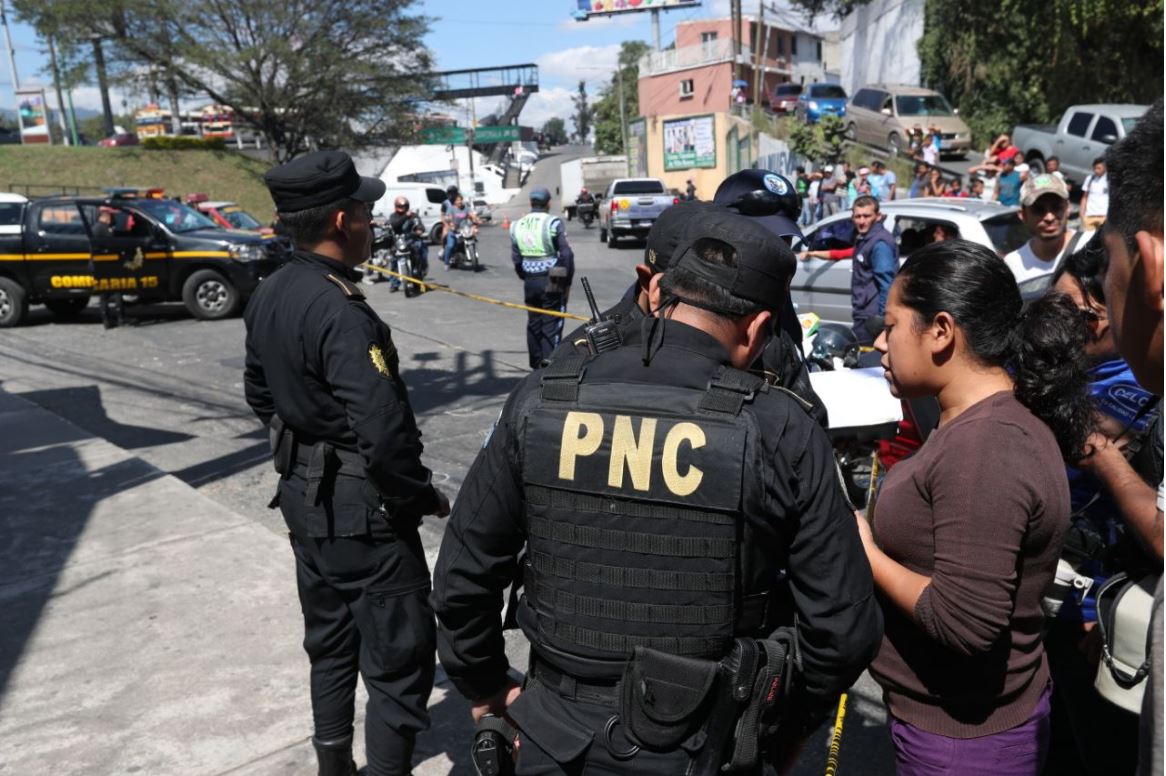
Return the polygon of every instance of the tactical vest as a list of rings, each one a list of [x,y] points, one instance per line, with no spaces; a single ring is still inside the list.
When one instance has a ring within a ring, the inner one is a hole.
[[[511,225],[510,236],[517,246],[522,257],[523,270],[528,274],[535,274],[547,272],[557,264],[557,250],[554,244],[554,235],[559,219],[545,212],[535,211],[518,220]]]
[[[855,323],[876,317],[880,314],[878,308],[879,292],[875,279],[871,258],[875,245],[880,242],[886,244],[897,259],[898,252],[894,237],[879,223],[875,223],[865,235],[860,236],[856,242],[852,262],[852,312]]]
[[[639,645],[679,655],[718,659],[725,654],[734,636],[760,634],[772,625],[779,560],[762,550],[742,514],[767,514],[759,477],[747,478],[746,472],[764,470],[758,424],[745,405],[768,387],[762,379],[727,367],[718,372],[704,392],[663,385],[588,383],[582,377],[590,356],[571,353],[545,368],[540,389],[523,407],[522,455],[529,552],[525,576],[525,601],[538,625],[532,641],[588,660],[625,661]]]

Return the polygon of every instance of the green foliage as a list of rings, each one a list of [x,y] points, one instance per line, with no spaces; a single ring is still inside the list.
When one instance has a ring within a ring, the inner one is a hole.
[[[861,6],[868,4],[871,0],[791,0],[791,5],[801,10],[808,20],[826,13],[836,19],[840,19]]]
[[[817,124],[810,124],[790,118],[785,125],[788,129],[788,141],[792,150],[804,159],[816,164],[834,164],[843,158],[845,147],[845,125],[839,117],[826,114]]]
[[[574,135],[577,141],[581,143],[586,142],[591,130],[594,113],[594,108],[588,104],[588,100],[585,81],[581,79],[578,83],[577,93],[573,97],[575,129]]]
[[[226,150],[227,146],[225,141],[222,137],[206,138],[190,136],[160,136],[146,138],[141,141],[141,146],[148,150]]]
[[[604,85],[594,105],[594,116],[595,136],[594,149],[597,154],[623,154],[624,150],[620,112],[620,76],[622,71],[624,105],[626,120],[630,122],[639,116],[638,93],[638,61],[651,48],[644,41],[623,41],[618,59],[619,67],[609,83]]]
[[[431,56],[421,43],[430,20],[410,13],[416,0],[214,0],[205,4],[176,0],[12,0],[18,16],[44,33],[55,32],[69,67],[78,57],[87,56],[92,36],[102,35],[112,74],[125,78],[142,73],[160,95],[172,92],[167,82],[175,78],[179,89],[206,96],[210,101],[228,106],[262,133],[280,162],[317,145],[356,148],[388,144],[406,137],[414,123],[414,104],[432,93]]]
[[[918,45],[924,83],[945,93],[972,129],[977,145],[987,145],[996,134],[1010,131],[1016,123],[1054,122],[1072,104],[1116,102],[1149,103],[1163,94],[1163,0],[1008,0],[1002,3],[981,3],[964,0],[926,0],[924,34]]]
[[[560,145],[568,142],[568,136],[563,118],[558,117],[553,117],[545,122],[541,129],[543,135],[547,144],[552,145]]]

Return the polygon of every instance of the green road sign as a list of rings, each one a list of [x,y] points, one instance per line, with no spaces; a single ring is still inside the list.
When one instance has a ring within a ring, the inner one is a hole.
[[[518,126],[506,125],[500,126],[480,126],[474,132],[474,142],[482,144],[491,143],[511,142],[520,140],[520,129]]]
[[[466,140],[465,131],[462,127],[451,126],[447,127],[434,127],[424,128],[420,131],[423,144],[454,145],[464,144]]]

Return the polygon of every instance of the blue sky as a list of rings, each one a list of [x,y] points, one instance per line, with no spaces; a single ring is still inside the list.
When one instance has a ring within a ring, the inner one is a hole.
[[[570,17],[576,0],[509,0],[503,3],[470,3],[465,0],[422,0],[416,7],[434,20],[424,43],[434,52],[437,69],[445,70],[536,62],[540,69],[540,93],[532,97],[520,117],[521,123],[538,126],[552,116],[570,117],[571,97],[580,78],[586,80],[591,94],[611,78],[621,40],[651,40],[650,15],[644,12],[577,22]],[[21,86],[43,85],[51,88],[51,81],[45,73],[48,58],[43,45],[30,27],[14,23],[9,14]],[[705,0],[700,7],[662,13],[661,40],[666,47],[674,38],[675,23],[689,19],[728,15],[728,0]],[[0,57],[0,109],[15,107],[6,57]],[[97,87],[90,85],[73,91],[76,107],[100,108]],[[145,96],[115,89],[112,97],[116,111],[124,104],[131,110],[145,100]],[[491,111],[498,104],[498,99],[480,100],[475,108],[480,116]],[[49,102],[55,106],[55,97],[49,88]]]

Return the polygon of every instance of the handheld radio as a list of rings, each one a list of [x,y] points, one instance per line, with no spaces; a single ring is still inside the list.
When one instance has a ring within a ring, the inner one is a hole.
[[[603,318],[598,308],[587,278],[583,276],[582,284],[591,312],[591,320],[584,326],[584,333],[592,354],[596,354],[617,348],[622,344],[622,336],[614,320]]]

